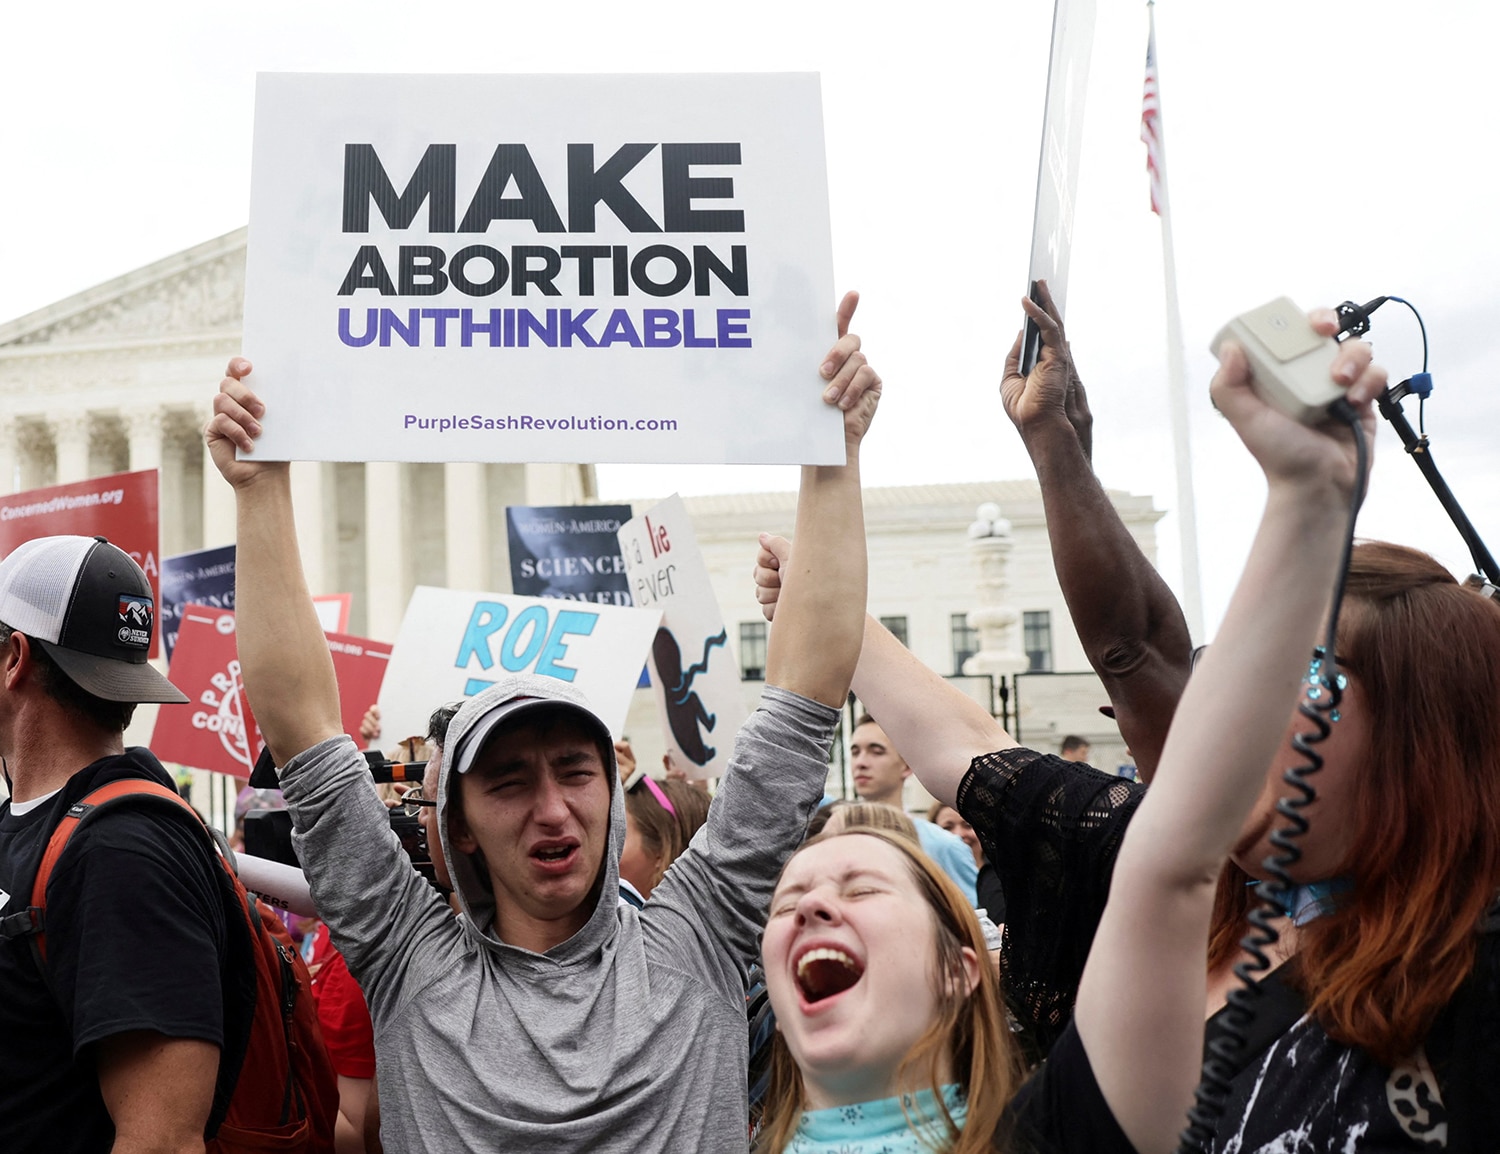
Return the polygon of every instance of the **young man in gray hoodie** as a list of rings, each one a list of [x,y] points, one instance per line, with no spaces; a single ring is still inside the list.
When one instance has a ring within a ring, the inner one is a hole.
[[[844,411],[846,465],[803,468],[795,565],[785,574],[761,706],[742,729],[707,822],[640,912],[617,901],[618,860],[624,841],[624,810],[609,733],[576,689],[552,678],[516,675],[465,703],[448,734],[437,800],[442,852],[466,916],[456,920],[434,890],[411,869],[369,782],[363,756],[341,729],[336,681],[298,559],[287,466],[252,458],[265,407],[244,382],[250,363],[232,360],[206,434],[216,465],[236,491],[238,516],[237,635],[245,682],[292,813],[296,844],[320,912],[367,996],[375,1028],[382,1139],[386,1150],[516,1150],[693,1153],[742,1150],[747,1144],[745,983],[775,880],[821,798],[830,745],[862,640],[867,575],[857,453],[877,403],[881,384],[847,328],[858,297],[850,293],[839,309],[839,340],[821,368],[824,399]]]

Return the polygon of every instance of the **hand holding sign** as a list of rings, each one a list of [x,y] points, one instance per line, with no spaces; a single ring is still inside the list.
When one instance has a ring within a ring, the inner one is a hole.
[[[242,356],[230,360],[213,404],[214,413],[205,429],[205,439],[214,463],[226,480],[237,489],[253,481],[259,475],[268,471],[287,471],[286,462],[252,462],[237,458],[239,454],[252,454],[255,440],[263,432],[259,419],[265,415],[265,404],[242,380],[252,372],[252,364]]]
[[[1087,457],[1091,455],[1091,416],[1084,388],[1071,355],[1060,312],[1045,281],[1037,284],[1041,305],[1028,298],[1022,298],[1022,308],[1039,331],[1042,348],[1036,365],[1028,374],[1020,372],[1024,333],[1019,334],[1006,360],[1000,398],[1006,412],[1024,438],[1029,432],[1054,420],[1065,419],[1073,428]]]

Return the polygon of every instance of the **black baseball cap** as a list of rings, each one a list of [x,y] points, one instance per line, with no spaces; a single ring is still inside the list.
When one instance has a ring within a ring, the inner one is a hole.
[[[189,699],[147,661],[156,622],[154,596],[143,570],[129,555],[102,537],[52,536],[24,542],[0,562],[0,620],[38,644],[76,685],[102,700],[131,703],[185,703]]]

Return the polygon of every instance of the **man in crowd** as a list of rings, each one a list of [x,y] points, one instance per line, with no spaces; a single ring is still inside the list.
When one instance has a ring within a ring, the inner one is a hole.
[[[867,712],[859,718],[850,740],[851,771],[858,796],[864,801],[890,805],[903,810],[903,787],[912,771],[875,720]],[[959,887],[972,904],[977,905],[977,868],[972,852],[961,839],[925,819],[910,815],[915,825],[924,851],[937,862]]]
[[[702,839],[682,855],[641,911],[615,899],[625,814],[610,735],[579,692],[555,678],[512,675],[466,703],[450,725],[442,751],[436,810],[439,843],[465,916],[455,920],[435,891],[411,871],[371,790],[353,788],[366,774],[361,754],[341,732],[336,681],[298,559],[287,466],[251,457],[265,407],[242,382],[251,366],[236,358],[221,388],[207,435],[215,463],[236,491],[238,515],[237,634],[245,681],[292,812],[296,844],[315,899],[368,998],[378,1043],[382,1138],[389,1148],[667,1151],[743,1149],[747,1130],[744,984],[777,874],[821,797],[831,739],[861,644],[866,574],[857,453],[879,395],[879,381],[846,328],[858,298],[850,294],[839,310],[839,340],[823,369],[825,400],[844,411],[846,465],[804,469],[798,523],[803,546],[771,639],[763,704],[741,731]]]
[[[1087,762],[1091,752],[1091,746],[1087,739],[1077,735],[1071,734],[1064,737],[1061,743],[1059,756],[1064,760],[1075,762]]]
[[[80,823],[52,872],[41,920],[30,910],[34,878],[51,834],[68,811],[94,790],[118,779],[143,778],[174,789],[173,779],[146,749],[124,747],[123,736],[137,703],[188,700],[146,662],[154,627],[152,592],[139,565],[100,537],[46,537],[22,544],[0,563],[0,747],[11,795],[0,807],[0,1130],[6,1150],[78,1151],[201,1150],[213,1109],[221,1055],[243,1050],[254,996],[252,968],[232,962],[249,948],[243,924],[227,916],[220,867],[194,815],[151,804],[117,804]]]

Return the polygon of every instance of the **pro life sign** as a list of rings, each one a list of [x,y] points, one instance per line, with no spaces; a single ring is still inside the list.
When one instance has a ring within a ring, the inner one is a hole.
[[[818,77],[813,75],[607,76],[387,76],[266,74],[258,79],[244,348],[256,369],[250,381],[276,414],[257,446],[257,457],[320,460],[843,463],[839,414],[821,403],[817,365],[834,338],[831,254]]]
[[[662,618],[651,645],[651,681],[668,746],[677,765],[691,778],[712,778],[725,772],[735,733],[745,719],[741,703],[739,674],[727,645],[727,632],[688,512],[676,494],[619,528],[618,538],[635,605],[660,610]]]

